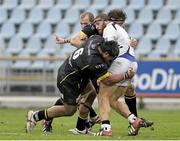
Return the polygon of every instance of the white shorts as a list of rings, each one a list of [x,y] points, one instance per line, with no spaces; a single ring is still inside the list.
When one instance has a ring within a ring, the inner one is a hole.
[[[128,71],[128,70],[131,66],[136,73],[137,71],[138,65],[136,61],[131,61],[127,59],[122,57],[119,57],[115,59],[109,69],[110,74],[123,74]],[[118,86],[127,86],[131,83],[132,79],[129,79],[121,81],[115,84]]]

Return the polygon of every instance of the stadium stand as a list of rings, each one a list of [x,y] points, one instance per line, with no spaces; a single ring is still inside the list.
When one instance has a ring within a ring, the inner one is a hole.
[[[139,10],[145,6],[145,0],[131,0],[129,6],[129,8],[131,8],[135,10]]]
[[[75,0],[75,2],[73,8],[74,8],[80,11],[80,10],[84,10],[88,8],[90,5],[90,1],[88,0]]]
[[[17,7],[15,8],[14,8],[12,12],[11,17],[9,20],[11,22],[15,24],[19,24],[22,23],[25,19],[26,15],[25,14],[25,10],[21,8]]]
[[[43,68],[43,60],[38,60],[36,63],[36,58],[41,57],[45,57],[50,58],[55,57],[56,59],[49,61],[48,65],[47,65],[53,76],[58,66],[61,62],[58,57],[66,58],[75,48],[69,45],[56,45],[54,39],[54,34],[60,35],[64,37],[68,37],[80,30],[79,21],[79,15],[84,11],[88,11],[96,15],[101,12],[106,12],[114,8],[123,8],[127,15],[126,28],[131,36],[135,37],[139,40],[139,44],[136,50],[137,57],[159,58],[164,57],[180,57],[180,4],[179,0],[1,0],[0,4],[0,53],[0,57],[12,56],[11,61],[8,60],[8,69],[16,70],[27,69],[29,75],[31,71],[34,73],[33,69],[38,68]],[[31,59],[21,60],[17,60],[13,57],[28,57]],[[0,64],[4,64],[4,60],[0,60]],[[5,74],[2,73],[0,73],[0,78]]]
[[[21,5],[20,3],[19,8],[26,9],[24,10],[29,10],[33,8],[36,4],[36,0],[21,0]]]
[[[0,8],[0,14],[1,12],[0,21],[0,25],[1,25],[6,21],[8,17],[7,16],[7,12],[5,8]]]
[[[152,10],[158,10],[162,8],[163,6],[164,1],[163,3],[163,1],[165,0],[148,0],[147,6],[146,7]]]
[[[18,36],[24,39],[29,39],[34,33],[33,29],[33,25],[29,22],[26,21],[22,23],[21,24],[19,28],[19,32],[17,33],[17,37]]]

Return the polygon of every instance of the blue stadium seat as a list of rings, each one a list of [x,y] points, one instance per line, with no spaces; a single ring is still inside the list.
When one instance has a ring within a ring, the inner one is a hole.
[[[4,54],[6,46],[4,39],[0,37],[0,54]]]
[[[55,34],[59,35],[63,37],[67,37],[70,33],[70,30],[68,24],[64,23],[65,22],[61,22],[56,26],[55,30]]]
[[[28,41],[26,47],[23,51],[23,53],[28,54],[34,54],[32,55],[36,54],[41,50],[42,44],[39,38],[35,37],[31,37]]]
[[[142,24],[148,25],[149,24],[153,21],[153,14],[151,10],[146,8],[144,8],[140,10],[139,16],[137,20],[137,22],[138,22]]]
[[[45,10],[47,10],[52,7],[53,7],[54,3],[54,0],[39,0],[38,6],[36,6]]]
[[[108,12],[109,11],[113,9],[119,9],[117,8],[122,9],[124,9],[127,5],[127,0],[112,0],[110,5],[108,7],[106,11]]]
[[[150,54],[151,56],[155,56],[168,55],[170,47],[171,47],[170,41],[167,39],[162,37],[162,38],[159,39],[156,45],[155,51],[154,49]]]
[[[61,49],[61,55],[62,53],[64,57],[64,54],[66,56],[70,56],[68,55],[73,54],[71,53],[77,49],[77,48],[69,44],[65,44],[63,47],[62,51]]]
[[[158,12],[157,17],[155,21],[156,22],[160,24],[165,25],[169,23],[172,19],[171,13],[170,9],[164,8],[163,8]]]
[[[23,9],[28,10],[32,9],[36,4],[36,0],[21,0],[21,4],[18,6]]]
[[[180,32],[179,25],[174,23],[170,23],[167,27],[164,37],[170,39],[170,40],[174,40],[175,41],[179,36],[180,38]]]
[[[142,9],[145,5],[145,0],[131,0],[129,5],[127,6],[130,8],[135,9],[133,10],[138,10]]]
[[[11,68],[15,70],[28,70],[30,65],[31,65],[31,61],[27,60],[18,60],[16,61],[15,62],[15,63],[11,65]],[[21,57],[25,57],[26,58],[31,56],[27,53],[22,52],[17,56]]]
[[[180,1],[178,0],[167,0],[166,6],[165,7],[172,10],[178,10],[180,7]]]
[[[99,14],[98,13],[97,9],[93,8],[94,7],[90,7],[85,11],[90,12],[95,16]]]
[[[0,36],[2,36],[2,38],[9,39],[14,35],[16,31],[15,30],[15,25],[11,22],[8,21],[2,25],[1,30]]]
[[[173,55],[180,57],[180,37],[177,41],[173,51]]]
[[[35,36],[39,38],[44,39],[48,38],[51,34],[51,27],[49,23],[48,22],[44,22],[42,21],[39,25],[37,29],[37,33],[33,36]]]
[[[137,49],[135,50],[135,54],[138,56],[143,55],[147,55],[151,52],[152,48],[152,44],[150,39],[145,37],[144,37],[140,39],[138,45]]]
[[[72,1],[70,0],[56,0],[55,8],[57,8],[61,10],[65,10],[69,9],[72,4]]]
[[[18,8],[14,8],[12,12],[11,19],[10,17],[10,22],[12,22],[16,24],[18,24],[22,23],[25,19],[26,17],[25,10],[21,8],[17,7]]]
[[[58,9],[56,8],[52,8],[48,10],[47,16],[48,17],[44,20],[52,24],[58,24],[56,23],[60,22],[62,15],[61,16],[61,11]]]
[[[108,4],[108,1],[106,0],[94,0],[91,6],[92,7],[98,10],[102,10],[102,11],[107,8]]]
[[[23,43],[22,38],[18,37],[19,36],[15,36],[12,38],[11,39],[9,43],[7,50],[6,48],[6,53],[11,54],[18,54],[22,51],[23,47]]]
[[[158,10],[162,8],[163,6],[163,0],[148,0],[147,6],[146,7],[152,10]]]
[[[81,31],[81,28],[79,23],[77,23],[74,28],[72,34],[72,35],[76,34],[76,33]]]
[[[34,60],[30,66],[30,70],[34,71],[38,70],[42,70],[46,68],[47,70],[49,63],[49,61],[37,60],[35,62]],[[41,57],[39,58],[43,57],[41,58],[45,57],[48,57],[48,54],[43,53],[39,52],[38,51],[37,57]]]
[[[2,25],[5,21],[6,23],[6,21],[8,17],[8,16],[7,12],[5,8],[0,8],[0,14],[1,12],[0,21],[0,25]]]
[[[128,32],[130,36],[134,37],[138,39],[142,37],[144,30],[143,32],[143,28],[142,24],[136,22],[132,24],[131,25]]]
[[[158,38],[160,38],[162,34],[162,30],[160,24],[154,22],[152,23],[151,23],[147,30],[146,37],[147,37],[153,40],[158,40]]]
[[[29,16],[28,21],[34,24],[39,24],[43,19],[44,18],[43,11],[42,9],[36,7],[32,9],[31,10]]]
[[[73,8],[80,10],[86,10],[90,5],[90,0],[75,0],[75,2]]]
[[[180,9],[176,11],[176,13],[175,17],[173,21],[175,23],[180,24]]]
[[[125,22],[126,24],[130,24],[133,23],[134,19],[135,21],[135,13],[133,9],[127,7],[127,9],[126,7],[124,11],[126,12],[127,16],[127,18]]]
[[[33,25],[29,22],[26,21],[24,22],[20,25],[19,31],[17,35],[18,36],[19,36],[24,39],[26,39],[30,38],[33,34]]]
[[[12,10],[14,8],[18,5],[18,0],[4,0],[3,3],[2,8],[9,9],[7,10]]]
[[[44,47],[41,52],[42,53],[44,53],[50,55],[55,55],[57,50],[59,47],[58,43],[57,45],[56,43],[55,38],[56,37],[52,36],[50,37],[46,40],[46,41],[44,45]]]
[[[77,24],[75,23],[79,21],[79,11],[77,9],[71,8],[72,9],[68,9],[65,15],[65,18],[62,20],[66,23],[71,24]]]

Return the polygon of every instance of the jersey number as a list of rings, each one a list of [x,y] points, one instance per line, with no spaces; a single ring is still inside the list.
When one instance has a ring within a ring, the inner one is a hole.
[[[82,52],[83,54],[84,48],[81,48],[77,50],[76,49],[75,54],[74,52],[72,59],[73,57],[73,61],[74,60],[79,57],[80,54],[81,56]]]

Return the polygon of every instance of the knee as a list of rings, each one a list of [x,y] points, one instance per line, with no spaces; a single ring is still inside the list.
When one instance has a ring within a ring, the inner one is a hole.
[[[115,106],[116,104],[116,100],[112,98],[110,98],[109,100],[110,106],[113,108],[117,106]]]
[[[80,104],[79,109],[79,114],[80,116],[85,118],[86,117],[88,116],[89,110],[91,107],[92,106],[87,105],[85,106],[84,104]]]
[[[125,96],[134,96],[135,94],[135,87],[132,83],[131,85],[129,85],[126,91]]]
[[[73,116],[77,109],[75,105],[74,107],[68,108],[67,107],[65,115],[68,116]]]

